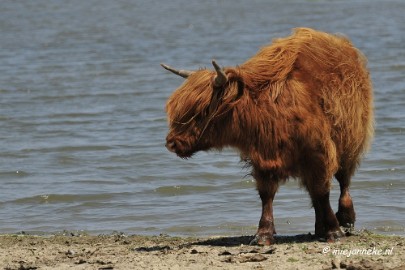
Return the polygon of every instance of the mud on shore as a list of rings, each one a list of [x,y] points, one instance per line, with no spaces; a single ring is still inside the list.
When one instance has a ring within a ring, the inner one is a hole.
[[[249,246],[252,236],[197,238],[172,237],[164,235],[152,236],[101,235],[97,236],[76,234],[67,234],[47,236],[23,235],[0,235],[0,269],[9,270],[48,269],[95,269],[99,270],[116,269],[268,269],[272,268],[285,269],[405,269],[405,238],[397,236],[387,236],[374,234],[363,230],[334,243],[321,242],[311,234],[291,236],[277,236],[275,244],[269,247]]]

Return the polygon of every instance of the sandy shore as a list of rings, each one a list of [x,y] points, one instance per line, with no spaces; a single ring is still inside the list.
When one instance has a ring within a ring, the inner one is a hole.
[[[268,269],[272,268],[283,269],[405,269],[405,237],[375,235],[368,232],[359,232],[334,243],[321,242],[310,235],[284,236],[276,236],[277,243],[269,247],[249,246],[251,236],[200,238],[184,238],[164,236],[141,236],[107,235],[96,236],[86,235],[67,235],[44,236],[22,235],[0,235],[0,269],[11,270],[46,269],[184,269]]]

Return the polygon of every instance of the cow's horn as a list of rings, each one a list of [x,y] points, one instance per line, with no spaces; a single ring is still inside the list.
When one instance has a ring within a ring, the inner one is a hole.
[[[167,65],[163,64],[160,65],[167,70],[172,72],[173,73],[182,77],[185,78],[189,77],[193,72],[194,71],[182,70],[178,70],[171,67]]]
[[[215,60],[212,60],[212,63],[217,73],[217,74],[214,80],[214,85],[218,87],[223,86],[228,80],[228,79],[225,73],[221,67],[217,64]]]

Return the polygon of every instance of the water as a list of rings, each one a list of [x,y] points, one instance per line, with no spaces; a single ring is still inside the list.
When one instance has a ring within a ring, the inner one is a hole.
[[[183,80],[165,71],[158,65],[162,62],[187,69],[209,66],[214,57],[222,65],[236,65],[242,63],[273,38],[289,35],[293,27],[306,26],[328,31],[345,33],[367,55],[375,89],[376,135],[372,148],[354,178],[352,188],[357,214],[357,228],[366,228],[380,233],[405,234],[404,176],[405,172],[405,49],[404,1],[241,1],[128,1],[75,1],[7,1],[0,2],[0,184],[0,233],[10,233],[22,231],[51,233],[66,230],[82,230],[92,233],[107,233],[118,231],[133,234],[210,235],[230,235],[251,234],[255,232],[261,210],[254,182],[233,151],[201,153],[186,161],[179,159],[164,148],[167,127],[164,110],[165,101]],[[279,234],[307,233],[314,230],[314,215],[307,193],[291,180],[276,194],[275,209],[276,227]],[[332,198],[335,211],[337,207],[337,189],[335,182]]]

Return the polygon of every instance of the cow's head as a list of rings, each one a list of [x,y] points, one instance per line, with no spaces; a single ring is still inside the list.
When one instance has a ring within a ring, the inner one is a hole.
[[[166,109],[170,129],[166,139],[166,146],[169,151],[176,153],[179,157],[186,158],[191,157],[195,152],[212,148],[220,148],[224,146],[223,137],[227,134],[223,134],[227,125],[232,108],[232,106],[240,94],[237,87],[231,87],[234,84],[224,70],[220,68],[216,62],[212,61],[215,71],[204,69],[195,71],[177,70],[166,65],[162,64],[164,68],[186,79],[184,83],[175,91],[169,99],[166,105]]]

